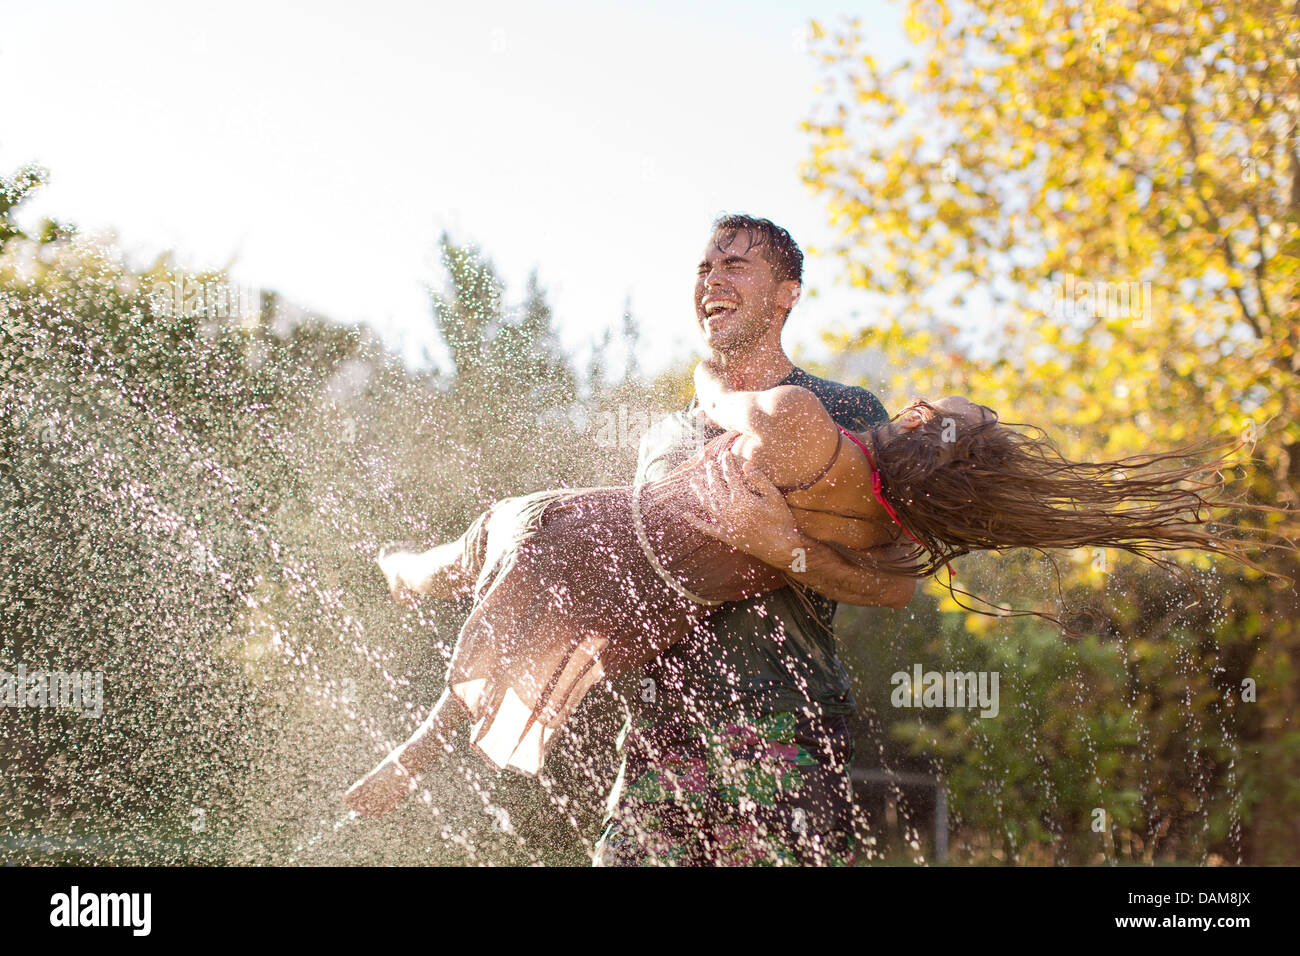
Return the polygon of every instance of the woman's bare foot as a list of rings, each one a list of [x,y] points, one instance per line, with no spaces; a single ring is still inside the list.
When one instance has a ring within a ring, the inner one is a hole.
[[[423,554],[412,550],[405,550],[398,546],[387,546],[381,548],[376,561],[385,577],[392,597],[399,603],[412,608],[418,604],[419,590],[416,586],[421,578]]]
[[[363,816],[379,816],[391,811],[418,787],[416,775],[425,771],[441,756],[453,751],[451,736],[457,728],[468,722],[469,717],[463,706],[445,689],[425,720],[406,742],[392,751],[379,765],[349,788],[344,797],[345,805]]]
[[[420,597],[428,596],[446,600],[455,600],[471,593],[474,579],[464,566],[464,544],[460,539],[422,551],[400,545],[389,545],[381,548],[376,560],[386,579],[393,598],[408,607],[414,607]]]
[[[349,808],[366,817],[376,817],[390,812],[417,788],[416,780],[401,764],[394,754],[390,755],[364,777],[355,783],[345,794],[344,801]]]

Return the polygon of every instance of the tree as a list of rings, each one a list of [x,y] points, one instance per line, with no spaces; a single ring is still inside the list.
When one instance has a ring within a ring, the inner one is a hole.
[[[0,249],[10,240],[17,237],[26,238],[25,234],[13,220],[13,212],[47,179],[45,171],[32,165],[28,165],[19,170],[11,177],[0,177]]]
[[[882,326],[840,337],[844,349],[882,348],[900,368],[893,384],[919,395],[966,394],[1001,411],[1004,419],[1044,424],[1072,458],[1114,458],[1210,436],[1239,434],[1251,442],[1262,466],[1239,477],[1263,503],[1296,504],[1300,457],[1300,39],[1294,7],[1276,2],[1030,2],[1026,0],[916,0],[907,4],[905,24],[918,56],[888,71],[864,53],[860,21],[830,32],[815,24],[826,83],[807,128],[812,146],[804,175],[843,232],[833,248],[853,285],[883,295]],[[1222,746],[1196,751],[1198,783],[1177,767],[1178,747],[1162,757],[1170,787],[1209,790],[1185,795],[1213,818],[1217,850],[1235,857],[1223,804],[1245,794],[1242,812],[1252,822],[1239,852],[1251,861],[1295,860],[1300,832],[1288,807],[1296,797],[1281,768],[1300,768],[1300,743],[1284,724],[1298,701],[1288,662],[1297,652],[1296,595],[1237,568],[1221,567],[1221,618],[1189,632],[1182,664],[1131,677],[1128,699],[1149,704],[1176,697],[1180,668],[1203,668],[1215,679],[1185,718],[1225,729]],[[1173,640],[1180,624],[1162,615],[1168,590],[1142,598],[1143,579],[1089,574],[1088,555],[1069,569],[1075,589],[1096,588],[1119,640]],[[986,356],[971,357],[959,325],[974,314]],[[1269,686],[1271,704],[1242,703],[1243,680]],[[1300,582],[1295,553],[1270,557],[1271,566]]]

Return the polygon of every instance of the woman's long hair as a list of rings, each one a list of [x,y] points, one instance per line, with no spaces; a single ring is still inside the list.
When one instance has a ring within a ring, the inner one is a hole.
[[[1244,441],[1212,441],[1165,452],[1092,463],[1068,460],[1038,427],[1000,422],[991,408],[991,415],[978,425],[936,414],[915,429],[896,434],[879,425],[871,430],[885,498],[895,510],[902,526],[919,542],[908,557],[894,564],[872,559],[871,566],[885,573],[925,577],[957,557],[976,551],[999,551],[1021,547],[1041,551],[1093,547],[1123,549],[1185,577],[1186,569],[1160,553],[1192,548],[1220,554],[1271,577],[1283,577],[1256,564],[1245,553],[1251,546],[1295,550],[1294,542],[1264,532],[1212,521],[1210,511],[1226,508],[1281,512],[1285,509],[1217,497],[1225,484],[1224,472],[1241,464],[1232,457]],[[1060,623],[1057,618],[1037,612],[998,608],[1000,615],[1031,614]],[[1274,541],[1260,545],[1260,534]]]

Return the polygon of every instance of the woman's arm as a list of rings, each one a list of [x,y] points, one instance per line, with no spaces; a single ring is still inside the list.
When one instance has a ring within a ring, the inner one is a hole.
[[[701,408],[721,428],[743,433],[734,450],[767,475],[774,484],[784,486],[798,485],[818,474],[834,453],[839,441],[838,429],[819,399],[811,392],[799,386],[784,385],[761,391],[735,390],[714,373],[707,362],[700,362],[695,371],[696,394]]]
[[[723,455],[719,463],[708,466],[715,479],[709,482],[697,476],[690,482],[709,518],[684,512],[681,517],[686,523],[785,572],[791,578],[833,600],[856,605],[901,608],[907,606],[916,588],[916,578],[890,575],[855,564],[824,543],[801,532],[781,493],[760,470],[745,462],[737,469],[729,455]],[[911,547],[892,544],[869,549],[867,553],[885,559],[905,559]]]

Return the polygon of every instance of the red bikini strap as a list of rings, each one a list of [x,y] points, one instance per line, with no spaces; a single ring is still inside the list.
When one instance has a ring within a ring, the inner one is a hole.
[[[924,544],[901,522],[894,508],[884,497],[882,476],[869,449],[857,437],[837,423],[837,428],[863,451],[873,472],[872,481],[872,488],[874,496],[890,517],[913,541],[924,549],[928,550]],[[955,576],[950,562],[947,566],[951,576]]]

